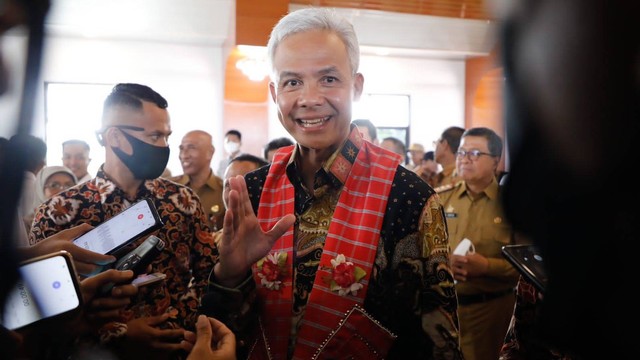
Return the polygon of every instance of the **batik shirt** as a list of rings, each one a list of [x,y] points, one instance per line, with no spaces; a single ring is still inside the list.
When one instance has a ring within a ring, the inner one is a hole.
[[[460,359],[456,296],[453,278],[449,265],[449,245],[444,212],[435,192],[413,172],[399,165],[393,182],[381,231],[381,237],[363,308],[385,327],[398,336],[388,355],[389,359]],[[343,182],[329,171],[334,156],[316,173],[313,191],[306,190],[294,160],[297,155],[295,151],[287,168],[287,175],[295,190],[295,210],[297,219],[294,231],[295,240],[293,320],[296,324],[303,315],[309,292],[313,285],[318,262]],[[219,286],[213,277],[207,297],[202,310],[225,321],[238,335],[241,355],[251,346],[249,325],[256,324],[248,318],[256,315],[252,303],[255,298],[255,281],[249,279],[235,289],[227,289]],[[246,175],[248,191],[256,214],[269,166],[267,166]],[[291,338],[295,338],[295,326]]]
[[[141,199],[148,198],[152,200],[164,225],[162,228],[152,233],[165,242],[164,250],[152,263],[152,272],[161,272],[167,275],[165,282],[139,288],[137,296],[123,314],[122,323],[137,317],[159,315],[167,312],[171,314],[169,326],[194,329],[197,314],[198,302],[215,259],[213,251],[213,240],[206,222],[199,200],[192,190],[187,187],[162,178],[146,181],[142,183],[134,198],[130,198],[108,178],[101,167],[96,177],[89,181],[69,189],[51,198],[37,209],[30,235],[30,242],[35,243],[62,230],[84,223],[96,226],[119,213],[124,209]],[[110,337],[122,334],[127,328],[121,324],[112,324],[104,329],[103,337]],[[139,244],[148,237],[145,236],[135,242]]]

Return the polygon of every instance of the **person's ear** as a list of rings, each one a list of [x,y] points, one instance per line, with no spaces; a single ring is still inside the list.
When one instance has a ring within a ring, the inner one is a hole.
[[[359,100],[363,91],[364,77],[361,73],[356,73],[354,77],[354,100],[357,101]]]
[[[277,98],[276,86],[274,82],[269,82],[269,89],[271,96],[273,102],[277,104],[276,98]]]
[[[111,127],[104,131],[102,138],[103,140],[103,146],[107,147],[107,145],[119,148],[120,146],[121,148],[122,137],[120,132],[117,128]]]

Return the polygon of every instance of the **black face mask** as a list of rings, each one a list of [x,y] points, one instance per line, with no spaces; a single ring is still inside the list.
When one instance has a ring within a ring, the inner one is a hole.
[[[154,179],[160,176],[166,167],[169,158],[170,148],[151,145],[140,140],[133,136],[121,131],[124,135],[131,145],[133,151],[132,155],[125,154],[121,149],[112,147],[112,149],[116,155],[127,167],[133,174],[135,178],[141,180]]]

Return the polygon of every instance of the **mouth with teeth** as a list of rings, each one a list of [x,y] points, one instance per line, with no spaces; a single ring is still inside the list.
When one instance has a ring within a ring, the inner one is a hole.
[[[307,119],[298,119],[297,121],[302,127],[307,128],[311,128],[320,126],[327,122],[327,121],[332,117],[328,116],[323,118]]]

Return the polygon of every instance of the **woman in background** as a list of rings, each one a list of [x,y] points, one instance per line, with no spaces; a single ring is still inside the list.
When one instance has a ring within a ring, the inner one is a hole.
[[[35,209],[40,205],[56,194],[77,184],[77,178],[69,168],[62,166],[44,166],[36,175],[36,179],[34,185],[35,196],[32,203],[31,210],[24,218],[25,227],[27,232],[29,232],[34,215]]]

